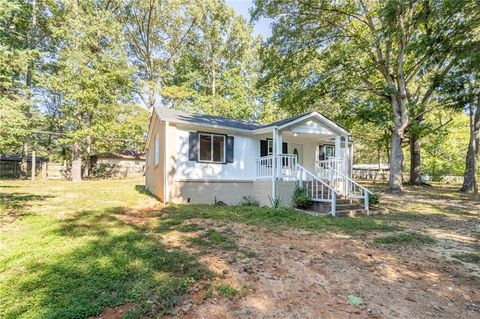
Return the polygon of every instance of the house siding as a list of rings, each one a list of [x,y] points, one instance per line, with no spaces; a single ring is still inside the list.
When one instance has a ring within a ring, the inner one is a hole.
[[[147,148],[146,157],[146,166],[145,183],[147,190],[163,202],[166,201],[164,194],[165,194],[164,182],[165,178],[165,144],[166,140],[165,136],[166,126],[166,122],[157,120],[159,119],[154,115],[151,134]],[[158,137],[159,143],[159,161],[158,165],[155,165],[154,158],[154,149],[155,137]]]
[[[174,154],[178,154],[175,160],[176,166],[175,179],[186,179],[190,180],[197,179],[239,180],[247,180],[252,181],[255,177],[255,160],[259,155],[259,140],[258,138],[241,135],[237,133],[229,133],[228,131],[208,130],[204,128],[200,130],[194,127],[177,127],[176,133]],[[230,136],[234,136],[234,163],[202,163],[193,161],[189,161],[188,157],[189,145],[189,132],[208,131],[214,133],[228,134]]]

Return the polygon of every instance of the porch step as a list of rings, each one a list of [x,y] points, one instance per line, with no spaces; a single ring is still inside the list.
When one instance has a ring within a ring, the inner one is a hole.
[[[365,214],[364,204],[362,200],[357,199],[337,198],[336,203],[336,216],[341,217],[356,216]],[[331,207],[330,203],[314,201],[314,210],[323,213],[327,213],[331,211]]]

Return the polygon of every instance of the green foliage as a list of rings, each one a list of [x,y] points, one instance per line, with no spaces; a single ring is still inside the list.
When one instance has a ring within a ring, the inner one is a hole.
[[[270,204],[271,202],[271,207],[274,209],[278,209],[282,207],[282,201],[280,197],[275,197],[273,198],[269,196]]]
[[[232,298],[239,295],[240,293],[241,292],[234,287],[228,284],[220,283],[215,286],[215,289],[222,297],[231,299]]]
[[[164,103],[172,107],[210,114],[227,116],[236,118],[247,119],[258,116],[258,110],[254,107],[260,101],[256,99],[258,93],[255,88],[258,65],[256,58],[259,41],[252,36],[253,26],[246,21],[244,17],[235,14],[234,10],[223,1],[209,0],[208,1],[194,2],[189,3],[190,20],[197,22],[191,29],[189,40],[185,42],[184,49],[180,51],[178,60],[175,65],[175,70],[162,92]]]
[[[306,209],[310,208],[313,204],[306,188],[301,187],[297,185],[295,187],[292,199],[296,206],[301,209]]]
[[[259,206],[259,202],[254,197],[250,196],[243,196],[242,199],[239,204],[241,206]]]
[[[396,235],[384,237],[374,239],[374,242],[378,244],[395,245],[419,245],[432,244],[436,241],[434,239],[428,236],[414,233],[406,233],[404,234]]]
[[[380,203],[380,197],[378,193],[374,191],[373,190],[371,195],[370,193],[368,199],[370,205],[376,205]]]

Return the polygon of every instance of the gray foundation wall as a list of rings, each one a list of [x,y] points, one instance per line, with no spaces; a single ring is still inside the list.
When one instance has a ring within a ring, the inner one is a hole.
[[[181,204],[189,203],[196,204],[214,204],[215,200],[224,202],[229,205],[235,205],[239,203],[244,196],[251,196],[258,200],[261,206],[270,206],[271,189],[272,185],[271,181],[200,181],[176,181],[174,187],[171,187],[170,202]],[[292,206],[292,194],[296,183],[292,181],[287,182],[279,181],[277,184],[277,194],[281,199],[283,205]]]

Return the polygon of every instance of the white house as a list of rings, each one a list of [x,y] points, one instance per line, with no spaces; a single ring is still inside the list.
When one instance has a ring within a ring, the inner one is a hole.
[[[280,198],[283,204],[290,205],[294,188],[296,184],[306,187],[313,201],[320,203],[321,207],[335,215],[341,205],[352,205],[351,199],[362,200],[362,208],[368,212],[368,191],[351,179],[353,146],[349,138],[349,132],[318,112],[304,114],[268,124],[257,123],[222,117],[191,113],[163,108],[156,108],[151,117],[147,141],[145,181],[147,189],[164,203],[203,203],[212,204],[218,201],[222,201],[228,204],[238,204],[244,196],[253,196],[263,205],[270,205],[270,198]]]

